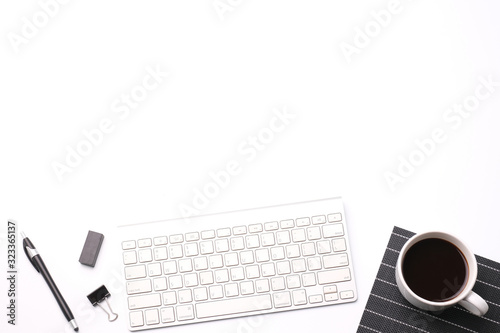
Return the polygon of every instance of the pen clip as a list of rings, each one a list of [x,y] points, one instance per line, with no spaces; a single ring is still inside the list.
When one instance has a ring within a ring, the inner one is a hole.
[[[27,237],[23,239],[23,248],[26,255],[28,259],[37,271],[38,272],[40,273],[40,270],[37,263],[33,260],[33,257],[38,253],[29,239]]]

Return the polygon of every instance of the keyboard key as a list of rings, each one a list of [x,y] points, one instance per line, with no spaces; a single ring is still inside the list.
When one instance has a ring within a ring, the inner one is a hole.
[[[338,222],[342,221],[342,217],[341,213],[335,213],[333,214],[329,214],[328,217],[328,221],[331,222]]]
[[[198,232],[193,232],[189,233],[186,233],[185,236],[185,240],[188,242],[194,241],[198,241],[200,238],[200,236]]]
[[[134,311],[129,314],[130,324],[131,327],[136,327],[143,326],[144,324],[143,316],[142,311]]]
[[[213,255],[209,257],[210,269],[219,268],[223,267],[223,259],[222,255]]]
[[[344,234],[344,232],[343,227],[341,223],[337,223],[335,224],[325,225],[322,227],[323,231],[324,238],[329,238],[343,236]]]
[[[182,245],[173,245],[169,247],[169,257],[172,259],[180,258],[183,256],[183,252]]]
[[[294,273],[305,272],[306,270],[306,263],[305,259],[295,259],[297,260],[292,260],[292,269]]]
[[[143,263],[144,262],[149,262],[153,260],[152,255],[151,249],[147,248],[149,249],[143,249],[138,251],[139,262]]]
[[[123,250],[127,250],[136,248],[136,242],[132,240],[130,241],[126,241],[122,242],[122,248]],[[142,317],[142,312],[141,314],[141,319]]]
[[[217,283],[221,283],[228,282],[229,280],[229,274],[227,269],[223,269],[219,270],[216,270],[215,273],[215,280]]]
[[[316,254],[315,249],[315,244],[310,242],[308,243],[301,243],[302,251],[303,256],[309,256],[314,255]]]
[[[162,322],[163,323],[165,323],[174,322],[175,318],[174,313],[174,308],[172,307],[166,307],[168,308],[163,308],[160,310],[160,314]]]
[[[259,266],[257,265],[250,265],[252,266],[247,266],[245,267],[247,280],[248,279],[258,278],[260,277]]]
[[[192,297],[191,290],[187,289],[188,290],[181,290],[178,292],[178,296],[179,302],[180,304],[192,302]]]
[[[215,230],[206,230],[201,232],[201,237],[203,240],[207,239],[211,239],[215,238]]]
[[[311,227],[307,228],[308,240],[316,240],[321,238],[321,231],[320,227],[316,227],[318,226],[314,227]]]
[[[210,298],[213,299],[218,299],[223,298],[223,287],[220,285],[215,285],[217,286],[213,286],[209,287],[210,294]]]
[[[272,248],[271,249],[271,256],[272,260],[281,260],[285,259],[284,247],[274,247]]]
[[[198,275],[195,273],[192,273],[184,275],[184,285],[187,287],[194,287],[198,285]]]
[[[210,271],[205,271],[207,272],[202,272],[199,274],[200,280],[200,284],[203,285],[208,285],[214,283],[213,273]]]
[[[261,268],[262,272],[262,276],[265,277],[273,276],[276,274],[275,269],[274,263],[265,263],[267,264],[262,264]]]
[[[166,260],[168,257],[167,252],[167,248],[165,247],[157,247],[159,248],[154,248],[153,252],[154,254],[154,260],[158,261],[162,260]]]
[[[236,283],[229,283],[224,286],[225,292],[225,296],[228,297],[232,297],[237,296],[239,295],[238,288],[238,284]]]
[[[254,288],[253,281],[243,281],[245,282],[240,282],[240,285],[241,295],[249,295],[254,293],[255,292]]]
[[[192,263],[191,259],[182,259],[178,261],[179,271],[181,273],[190,272],[193,270]]]
[[[151,310],[147,310],[144,312],[147,326],[148,325],[152,325],[159,324],[159,317],[158,310],[156,309],[149,309]]]
[[[149,279],[147,280],[130,281],[126,283],[127,294],[130,295],[148,292],[152,291],[151,281]]]
[[[163,299],[163,303],[166,305],[173,305],[177,303],[176,291],[170,291],[162,294]]]
[[[294,226],[294,221],[291,219],[287,219],[289,220],[282,220],[280,223],[280,225],[282,229],[286,229],[293,228]]]
[[[341,282],[345,281],[349,281],[351,278],[350,272],[349,268],[342,268],[344,269],[340,269],[325,271],[321,271],[317,273],[318,275],[318,282],[320,285],[325,284]]]
[[[169,275],[169,274],[173,274],[177,273],[177,266],[175,261],[168,261],[163,263],[163,268],[164,274]]]
[[[274,233],[263,233],[265,234],[261,234],[261,236],[262,246],[266,247],[267,246],[271,246],[275,245],[275,238]]]
[[[233,227],[233,235],[243,235],[247,233],[247,229],[246,226],[239,226],[237,227]]]
[[[195,301],[204,301],[208,299],[207,289],[204,287],[200,287],[202,288],[197,288],[193,289],[193,292]]]
[[[208,268],[208,262],[206,257],[198,257],[193,259],[194,267],[196,271],[209,269]]]
[[[161,263],[152,263],[154,264],[149,264],[147,270],[148,270],[148,274],[150,277],[159,276],[163,273],[162,272]]]
[[[284,230],[286,231],[280,231],[276,233],[277,243],[280,245],[286,244],[290,243],[290,234],[288,230]]]
[[[259,263],[266,262],[270,260],[269,251],[268,249],[264,248],[263,249],[259,249],[255,251],[255,257],[257,262]]]
[[[273,298],[274,306],[277,308],[288,307],[292,305],[291,300],[290,292],[286,291],[286,292],[275,293],[273,294]]]
[[[282,277],[274,277],[276,278],[271,278],[271,287],[273,291],[277,291],[284,290],[285,288],[285,279]]]
[[[237,253],[233,252],[229,253],[226,253],[224,256],[224,260],[226,268],[227,267],[235,266],[239,264],[238,255]]]
[[[287,288],[290,289],[300,288],[301,284],[299,275],[288,275],[286,278],[286,280]]]
[[[184,245],[184,250],[185,256],[189,257],[193,256],[197,256],[199,254],[198,249],[198,245],[195,243],[189,243]]]
[[[245,271],[243,267],[235,267],[230,270],[231,278],[232,281],[237,281],[244,280],[245,278]]]
[[[250,264],[254,263],[254,256],[253,251],[244,251],[240,252],[240,259],[242,264]]]
[[[317,247],[317,250],[318,254],[323,254],[330,253],[331,251],[331,246],[329,241],[327,240],[323,241],[319,241],[316,243]]]
[[[229,243],[227,239],[219,239],[215,241],[215,249],[217,253],[221,253],[229,251]]]
[[[152,242],[150,238],[145,238],[147,239],[139,239],[138,242],[138,246],[139,248],[150,247],[152,244]]]
[[[128,251],[123,253],[123,262],[125,265],[138,263],[137,262],[137,255],[135,251]]]
[[[170,289],[178,289],[183,287],[182,280],[182,276],[180,275],[172,275],[174,276],[169,276],[168,279]]]
[[[306,273],[302,274],[302,285],[305,287],[312,286],[316,285],[316,278],[315,273]]]
[[[296,230],[292,230],[292,238],[293,242],[302,242],[306,240],[306,236],[305,231],[304,229],[294,229]]]
[[[319,257],[309,257],[311,258],[307,258],[307,264],[308,268],[310,271],[319,270],[322,268],[321,262],[321,258]]]
[[[331,301],[335,301],[339,299],[337,298],[339,298],[337,293],[328,293],[330,294],[325,294],[324,297],[325,297],[325,301],[329,302]]]
[[[127,280],[139,278],[145,278],[146,276],[146,269],[145,265],[140,265],[136,266],[133,266],[125,267],[125,277]]]
[[[332,268],[344,266],[348,265],[348,258],[347,254],[339,254],[335,255],[328,255],[323,257],[323,264],[325,268]]]
[[[181,305],[176,307],[177,316],[177,320],[180,321],[190,320],[194,319],[194,310],[193,305]]]
[[[278,275],[281,275],[288,274],[291,272],[290,263],[287,261],[281,261],[276,263],[276,268]]]
[[[200,251],[202,255],[205,255],[214,253],[213,241],[203,241],[201,242],[200,243]]]
[[[244,239],[243,237],[235,237],[230,240],[231,250],[234,251],[242,250],[245,248],[245,244]]]
[[[337,286],[335,285],[331,285],[333,286],[324,286],[323,288],[323,292],[326,294],[333,293],[337,293],[338,289],[337,291]]]
[[[310,225],[310,219],[307,217],[303,217],[305,218],[300,218],[296,219],[296,223],[297,227],[301,227]]]
[[[255,287],[258,293],[260,293],[269,292],[270,290],[269,281],[266,279],[255,280]]]
[[[258,235],[248,235],[250,236],[246,236],[246,247],[249,249],[256,248],[260,246],[259,237]]]
[[[157,291],[162,291],[167,289],[167,282],[165,277],[158,277],[160,278],[156,278],[153,280],[154,290]]]
[[[347,299],[354,298],[354,292],[351,290],[346,290],[348,291],[344,291],[340,292],[340,298],[343,299]]]
[[[279,228],[278,222],[276,221],[272,222],[268,222],[264,224],[264,227],[266,231],[271,231],[278,230]]]
[[[332,240],[332,245],[335,252],[345,251],[346,249],[346,243],[344,238],[339,238],[341,239],[336,239]]]
[[[249,233],[256,233],[261,232],[263,231],[263,227],[262,224],[251,224],[248,229],[249,231]]]
[[[200,303],[195,305],[196,306],[197,318],[201,319],[205,318],[222,316],[226,315],[251,312],[256,311],[268,310],[272,308],[271,295],[259,295],[257,296],[251,296],[226,300],[221,300],[217,301]]]
[[[300,256],[300,246],[296,244],[292,244],[294,245],[290,245],[286,246],[286,254],[287,258],[296,258]]]
[[[313,225],[322,224],[326,223],[326,217],[323,215],[318,215],[320,216],[316,216],[312,217],[312,223]]]
[[[156,293],[154,294],[143,295],[137,296],[132,296],[128,298],[128,308],[131,310],[152,307],[156,307],[161,305],[161,299],[160,294]]]
[[[170,243],[173,244],[182,243],[184,239],[182,234],[178,234],[174,235],[171,235],[169,238]]]
[[[302,289],[303,290],[295,290],[292,292],[293,300],[294,305],[302,305],[307,304],[306,291]]]
[[[323,296],[319,294],[317,295],[313,295],[309,296],[309,303],[313,304],[315,303],[319,303],[323,301],[322,297]]]
[[[160,236],[162,237],[157,237],[153,239],[154,245],[157,246],[164,245],[168,243],[168,240],[166,236]]]
[[[218,229],[217,232],[217,237],[227,237],[231,235],[231,229],[229,228],[221,228],[223,229]]]

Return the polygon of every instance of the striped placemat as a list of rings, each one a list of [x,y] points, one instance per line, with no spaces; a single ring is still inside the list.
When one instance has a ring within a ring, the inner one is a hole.
[[[399,252],[405,243],[414,233],[398,227],[394,228],[361,320],[357,333],[463,333],[500,333],[500,264],[491,260],[476,255],[478,266],[478,278],[473,290],[484,298],[489,306],[489,312],[483,317],[477,317],[458,305],[436,314],[417,309],[403,298],[396,284],[395,275],[395,268]]]

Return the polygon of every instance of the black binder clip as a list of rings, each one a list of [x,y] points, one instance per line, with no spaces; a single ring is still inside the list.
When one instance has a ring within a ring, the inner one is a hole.
[[[108,301],[108,297],[110,297],[111,296],[107,289],[104,285],[100,287],[90,294],[87,297],[94,307],[95,305],[99,306],[108,316],[108,320],[111,322],[115,321],[118,317],[119,316],[115,313],[114,313]],[[110,313],[108,313],[104,307],[102,307],[100,303],[102,302],[105,301],[109,307]]]

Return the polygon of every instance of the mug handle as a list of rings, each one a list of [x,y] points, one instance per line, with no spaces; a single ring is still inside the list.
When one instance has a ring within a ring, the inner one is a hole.
[[[464,299],[459,302],[460,305],[469,311],[473,314],[478,316],[482,316],[485,315],[489,308],[489,307],[485,300],[479,296],[479,295],[472,291],[464,298]]]

